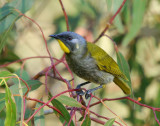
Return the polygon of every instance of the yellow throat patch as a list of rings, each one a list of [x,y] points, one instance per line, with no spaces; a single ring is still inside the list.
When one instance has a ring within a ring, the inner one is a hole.
[[[65,53],[70,53],[70,52],[69,48],[60,40],[58,38],[57,41],[58,41],[60,46]]]

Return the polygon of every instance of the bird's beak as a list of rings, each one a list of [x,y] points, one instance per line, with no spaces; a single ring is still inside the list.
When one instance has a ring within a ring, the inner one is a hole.
[[[58,35],[54,34],[56,35],[50,35],[48,36],[56,39],[59,39]]]
[[[60,46],[65,53],[70,53],[70,50],[69,49],[64,43],[61,39],[60,36],[59,36],[55,34],[56,35],[50,35],[48,36],[56,39],[58,40],[56,41],[58,41]]]

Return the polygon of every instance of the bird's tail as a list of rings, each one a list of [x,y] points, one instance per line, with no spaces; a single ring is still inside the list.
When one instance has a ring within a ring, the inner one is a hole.
[[[131,90],[129,86],[127,85],[129,84],[127,84],[122,80],[117,77],[115,77],[113,81],[114,81],[114,83],[118,85],[123,91],[125,94],[130,95],[131,94]]]

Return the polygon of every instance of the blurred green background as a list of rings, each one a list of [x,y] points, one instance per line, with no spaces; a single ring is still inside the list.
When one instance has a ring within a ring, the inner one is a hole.
[[[135,99],[141,97],[143,101],[140,102],[154,107],[160,107],[160,0],[128,0],[125,4],[121,12],[117,16],[112,24],[106,34],[112,38],[116,43],[120,52],[124,55],[129,64],[133,91]],[[34,23],[24,17],[10,17],[7,21],[7,14],[4,18],[0,16],[0,65],[20,59],[33,56],[48,56],[42,36],[40,31]],[[89,41],[95,40],[114,14],[121,4],[123,0],[62,0],[69,19],[69,24],[71,31],[77,32],[83,36]],[[41,27],[48,42],[48,46],[53,57],[59,58],[64,54],[56,41],[48,37],[49,35],[66,31],[66,24],[62,10],[58,0],[34,0],[25,1],[26,8],[21,7],[19,8],[19,3],[23,0],[15,0],[16,2],[8,6],[11,7],[16,7],[26,14],[28,16],[36,21]],[[120,101],[106,102],[107,106],[119,116],[125,120],[129,126],[159,126],[156,122],[152,111],[146,108],[136,105],[134,105],[127,101]],[[32,59],[25,62],[25,69],[29,74],[32,77],[46,67],[50,65],[50,59]],[[94,93],[101,98],[112,98],[124,96],[123,92],[113,83],[106,86],[107,87]],[[113,44],[110,39],[106,37],[102,37],[96,44],[100,46],[116,60],[116,55]],[[66,89],[66,85],[63,83],[53,79],[51,79],[48,85],[54,94],[56,94]],[[92,108],[91,109],[104,116],[114,118],[115,116],[108,111],[103,105],[99,105]],[[54,115],[45,115],[45,125],[48,126],[55,124],[62,125]],[[57,68],[64,78],[70,80],[71,78],[63,64],[59,64]],[[0,68],[0,70],[6,69],[13,72],[21,67],[21,63],[16,63],[5,68]],[[40,91],[29,94],[32,96],[42,97],[44,95],[44,87],[42,87]],[[0,0],[0,6],[1,8],[0,13],[7,7],[3,8],[6,3],[15,1]],[[75,85],[85,81],[75,76]],[[157,113],[157,118],[160,119],[160,113]],[[40,78],[43,83],[45,78]],[[97,85],[89,85],[89,88]],[[43,97],[46,101],[48,98]],[[98,124],[92,123],[93,126]],[[30,102],[27,106],[31,106]]]

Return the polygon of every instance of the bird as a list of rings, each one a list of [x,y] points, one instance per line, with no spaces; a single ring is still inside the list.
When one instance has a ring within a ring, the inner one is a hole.
[[[90,42],[87,42],[84,37],[74,32],[68,31],[57,34],[55,34],[48,36],[54,38],[58,41],[58,42],[62,50],[64,51],[66,60],[68,65],[72,72],[73,72],[78,76],[83,79],[88,81],[77,86],[78,89],[82,86],[91,82],[97,84],[99,84],[99,86],[95,88],[87,90],[85,94],[85,98],[88,99],[91,95],[91,93],[98,89],[105,87],[106,84],[113,82],[121,88],[123,92],[127,95],[131,95],[131,90],[129,86],[124,80],[128,80],[127,78],[120,69],[118,65],[113,59],[112,57],[107,54],[104,50],[95,44]],[[82,90],[77,92],[78,95],[83,95],[84,93]]]

